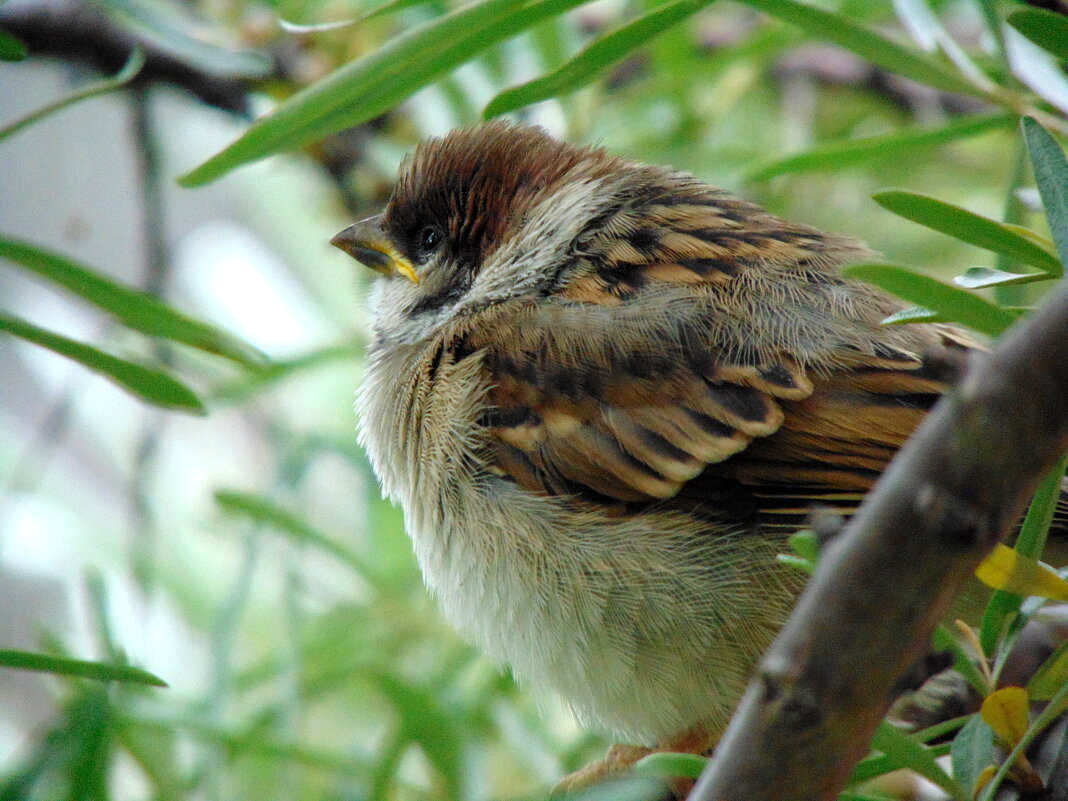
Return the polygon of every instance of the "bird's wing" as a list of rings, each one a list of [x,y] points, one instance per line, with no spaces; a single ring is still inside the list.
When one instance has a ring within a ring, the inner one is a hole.
[[[928,325],[921,334],[878,326],[894,303],[860,285],[846,284],[829,265],[842,245],[807,228],[776,229],[780,276],[756,254],[768,251],[760,231],[722,231],[723,208],[681,207],[691,231],[681,231],[676,217],[669,232],[635,228],[582,276],[551,296],[490,310],[468,330],[466,347],[481,354],[490,389],[483,423],[491,441],[493,469],[531,491],[625,503],[683,500],[730,502],[740,486],[754,497],[761,513],[779,508],[791,512],[805,499],[821,494],[856,501],[944,389],[960,360],[951,330]],[[770,331],[751,331],[752,315],[772,315],[761,323]],[[739,242],[758,243],[747,258]]]

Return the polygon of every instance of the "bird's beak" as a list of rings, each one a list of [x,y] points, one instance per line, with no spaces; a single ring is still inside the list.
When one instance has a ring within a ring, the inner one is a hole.
[[[409,260],[399,253],[381,228],[381,214],[359,222],[343,230],[331,239],[330,243],[374,271],[387,275],[400,274],[414,283],[419,283],[419,278]]]

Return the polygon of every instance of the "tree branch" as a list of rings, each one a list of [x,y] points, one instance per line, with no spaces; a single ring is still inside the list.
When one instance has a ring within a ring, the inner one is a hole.
[[[963,382],[940,402],[891,464],[842,536],[831,542],[788,623],[765,656],[708,768],[690,796],[691,801],[832,799],[845,783],[892,700],[892,689],[899,676],[928,649],[932,631],[980,560],[1014,527],[1035,487],[1068,449],[1068,287],[1064,287],[1040,311],[1011,330],[992,353],[974,362]]]
[[[26,42],[32,56],[57,58],[67,62],[80,62],[105,74],[112,74],[121,69],[136,46],[145,52],[145,65],[133,82],[141,87],[163,82],[183,89],[208,105],[247,115],[249,108],[249,81],[242,78],[212,74],[168,51],[152,40],[117,25],[97,7],[82,0],[21,0],[0,5],[0,28]]]

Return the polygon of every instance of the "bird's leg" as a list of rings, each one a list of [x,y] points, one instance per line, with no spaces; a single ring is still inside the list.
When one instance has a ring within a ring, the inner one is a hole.
[[[666,740],[654,747],[615,744],[611,746],[603,759],[585,766],[563,778],[553,789],[552,796],[563,796],[586,788],[601,781],[622,776],[629,772],[638,761],[652,753],[668,752],[706,755],[714,749],[719,736],[711,734],[706,726],[698,725]],[[677,798],[685,798],[694,783],[690,779],[672,781],[669,786]]]

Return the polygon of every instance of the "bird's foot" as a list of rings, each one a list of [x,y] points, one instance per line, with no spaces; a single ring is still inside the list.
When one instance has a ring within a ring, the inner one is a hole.
[[[555,785],[552,792],[553,797],[570,795],[603,781],[621,777],[629,773],[636,763],[652,753],[671,752],[706,755],[714,748],[717,737],[710,735],[705,727],[696,727],[665,741],[655,747],[638,746],[623,744],[612,745],[603,759],[588,765],[568,775]],[[686,797],[694,782],[688,779],[677,779],[669,782],[668,786],[675,797],[681,799]]]

